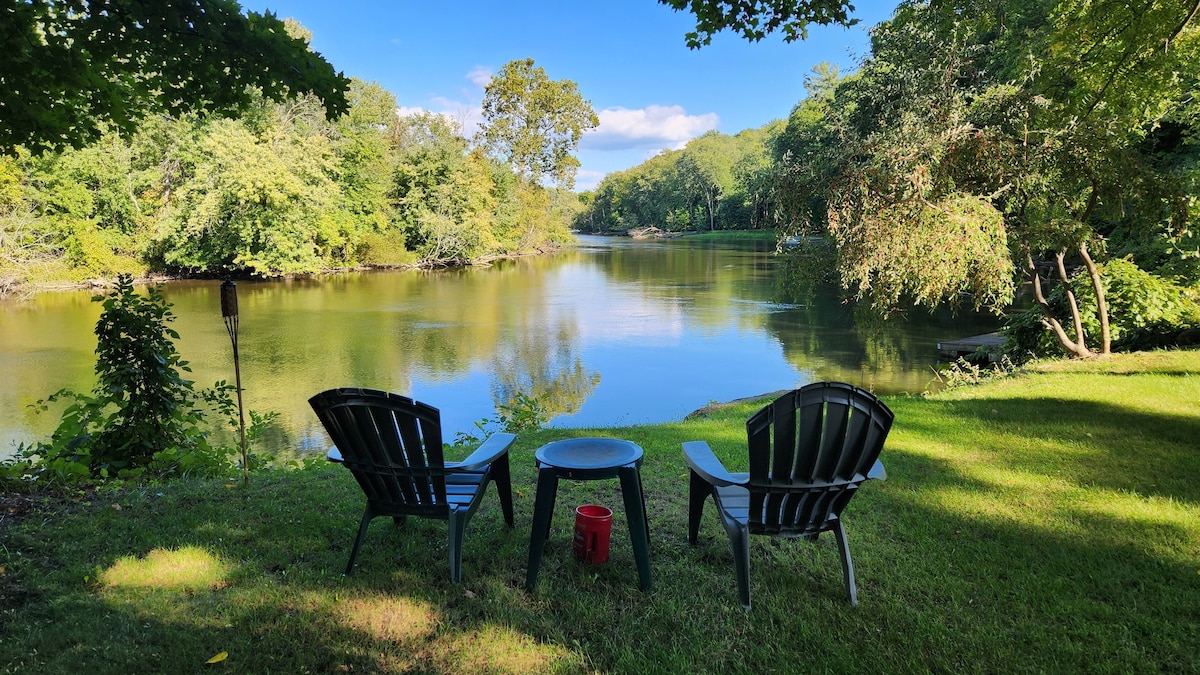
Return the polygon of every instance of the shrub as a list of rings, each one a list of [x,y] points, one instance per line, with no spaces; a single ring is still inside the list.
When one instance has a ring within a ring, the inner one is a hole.
[[[96,297],[105,307],[95,329],[98,341],[96,367],[97,382],[90,395],[63,389],[33,406],[45,412],[53,402],[67,401],[59,425],[48,440],[19,448],[17,463],[5,472],[52,482],[70,482],[97,477],[135,478],[148,470],[156,474],[189,473],[218,474],[233,471],[236,453],[232,447],[213,447],[206,427],[206,406],[236,424],[236,412],[231,399],[234,387],[219,381],[214,388],[197,391],[182,373],[191,371],[172,343],[180,336],[167,325],[174,319],[170,306],[155,287],[143,295],[135,293],[130,276],[119,276],[117,287],[107,295]],[[248,436],[257,435],[273,417],[252,415],[253,425]]]

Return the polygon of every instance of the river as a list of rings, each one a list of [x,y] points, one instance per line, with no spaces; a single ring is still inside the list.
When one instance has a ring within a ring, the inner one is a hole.
[[[490,267],[432,271],[364,272],[307,279],[239,282],[240,353],[247,408],[281,413],[263,443],[273,453],[323,449],[328,442],[307,404],[308,397],[328,387],[355,386],[388,389],[440,407],[447,441],[496,413],[496,405],[517,393],[548,394],[554,427],[625,425],[675,421],[706,404],[796,387],[815,380],[838,379],[882,393],[921,392],[932,384],[937,341],[995,330],[995,318],[915,311],[910,318],[881,332],[856,329],[850,310],[831,295],[800,303],[782,297],[772,272],[777,260],[769,243],[680,239],[644,241],[584,236],[577,248],[553,255],[500,262]],[[89,291],[46,292],[24,301],[0,300],[0,456],[54,429],[54,413],[37,415],[27,406],[64,386],[85,392],[92,387],[95,340],[92,330],[101,310]],[[179,281],[162,286],[176,316],[177,345],[198,387],[233,378],[232,349],[220,314],[218,281]]]

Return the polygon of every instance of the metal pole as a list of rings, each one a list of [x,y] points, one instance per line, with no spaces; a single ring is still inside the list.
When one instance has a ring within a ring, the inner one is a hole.
[[[247,451],[240,364],[238,345],[238,309],[236,285],[231,279],[227,278],[220,287],[222,313],[226,327],[231,339],[235,372],[235,378],[239,419],[240,443],[243,467],[244,483],[248,485],[248,455]]]

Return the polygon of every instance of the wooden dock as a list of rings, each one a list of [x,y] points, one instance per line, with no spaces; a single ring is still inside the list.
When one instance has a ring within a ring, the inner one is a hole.
[[[986,351],[988,362],[995,362],[999,357],[999,353],[1005,342],[1005,335],[999,331],[990,333],[955,340],[941,341],[936,344],[940,359],[955,360],[959,358],[969,358],[976,357],[982,349]]]

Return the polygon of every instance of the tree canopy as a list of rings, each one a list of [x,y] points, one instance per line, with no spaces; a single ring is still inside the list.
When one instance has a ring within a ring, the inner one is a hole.
[[[270,276],[363,266],[383,267],[469,263],[479,259],[546,249],[566,241],[573,195],[521,183],[510,167],[473,148],[444,117],[431,114],[397,117],[394,96],[376,84],[355,80],[350,87],[351,110],[334,121],[326,120],[324,106],[312,94],[275,103],[258,94],[244,114],[230,118],[184,114],[177,118],[147,117],[132,134],[110,129],[84,148],[0,157],[0,294],[21,285],[153,272],[177,274],[242,272]]]
[[[253,88],[274,101],[307,93],[319,97],[331,119],[346,111],[348,81],[302,39],[289,34],[284,23],[271,13],[244,12],[236,0],[8,0],[0,11],[0,44],[5,45],[0,61],[0,149],[11,153],[18,145],[37,151],[69,146],[78,148],[96,139],[108,124],[129,132],[146,114],[178,115],[194,111],[233,112],[243,110],[253,102]]]
[[[550,80],[543,69],[534,65],[533,59],[510,61],[499,70],[486,87],[482,108],[484,124],[479,134],[483,144],[511,165],[521,178],[536,182],[547,177],[566,188],[572,188],[579,162],[572,154],[577,147],[583,132],[598,125],[599,121],[589,101],[583,99],[576,84],[569,80]]]

